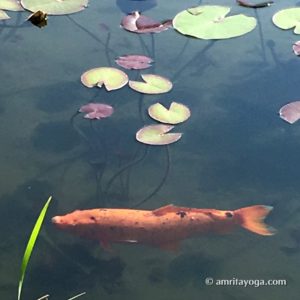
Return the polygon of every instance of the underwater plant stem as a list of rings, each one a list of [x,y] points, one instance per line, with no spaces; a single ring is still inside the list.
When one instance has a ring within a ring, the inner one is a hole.
[[[148,47],[140,34],[138,34],[138,37],[142,48],[142,52],[144,49],[151,58],[151,53]]]
[[[210,40],[209,42],[203,49],[196,53],[196,55],[194,56],[184,65],[176,72],[174,74],[171,79],[172,82],[174,82],[190,64],[201,54],[203,54],[209,50],[214,44],[217,41],[215,40]]]
[[[106,188],[104,192],[105,203],[106,205],[106,200],[108,193],[108,192],[116,178],[121,174],[130,168],[131,168],[143,160],[146,156],[148,152],[148,145],[144,146],[144,151],[140,157],[130,162],[119,169],[109,180],[106,186]],[[139,150],[138,148],[136,156]]]
[[[162,187],[166,181],[167,178],[169,174],[170,166],[170,154],[169,147],[170,146],[166,145],[166,167],[164,175],[158,186],[146,197],[142,200],[130,208],[136,208],[145,203],[157,193]]]
[[[145,124],[145,117],[143,111],[144,103],[143,101],[145,96],[144,94],[140,94],[138,101],[138,110],[141,122],[144,124]]]
[[[256,7],[254,10],[256,19],[257,19],[258,28],[259,32],[259,35],[261,47],[263,57],[263,61],[266,63],[267,62],[266,55],[264,40],[263,35],[262,27],[258,12],[257,11]]]
[[[109,44],[111,37],[111,33],[109,32],[108,31],[105,45],[105,53],[109,66],[112,66],[111,57],[110,59],[109,50]]]
[[[150,34],[151,38],[151,57],[155,63],[156,58],[155,47],[155,40],[154,33],[152,33]],[[153,72],[155,73],[155,64],[151,67],[153,68]]]
[[[105,48],[106,47],[106,43],[105,43],[93,33],[87,29],[79,23],[72,18],[71,16],[67,15],[65,16],[78,27],[85,32],[91,37],[98,42]],[[114,56],[117,56],[117,52],[115,51],[111,48],[107,47],[107,50],[111,52]]]

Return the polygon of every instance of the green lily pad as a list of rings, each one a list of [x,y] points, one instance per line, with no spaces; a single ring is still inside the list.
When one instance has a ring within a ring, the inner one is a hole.
[[[150,145],[165,145],[173,143],[177,141],[181,138],[182,134],[183,133],[167,133],[174,128],[174,126],[161,124],[157,124],[159,125],[152,125],[146,126],[140,129],[136,134],[136,138],[139,142]]]
[[[170,124],[177,124],[185,121],[189,118],[191,114],[189,108],[186,106],[182,104],[176,102],[172,102],[169,109],[168,109],[161,104],[159,103],[154,104],[149,107],[148,110],[149,115],[154,119],[160,122]]]
[[[21,0],[21,5],[26,9],[32,12],[41,11],[50,15],[62,15],[75,13],[80,11],[86,8],[88,4],[88,0]]]
[[[86,86],[90,88],[97,86],[101,88],[104,83],[104,85],[107,91],[109,91],[119,89],[126,85],[128,82],[128,76],[122,71],[118,69],[109,67],[101,67],[97,68],[91,69],[82,74],[81,78],[81,82]]]
[[[172,89],[172,82],[168,79],[161,76],[156,75],[152,74],[143,74],[145,75],[141,75],[141,76],[145,82],[131,81],[129,81],[129,85],[132,89],[141,93],[150,94],[155,94],[166,93]]]
[[[5,11],[0,10],[0,20],[6,20],[11,18],[4,12]]]
[[[285,30],[294,28],[295,26],[294,33],[296,34],[300,34],[300,7],[293,7],[295,8],[290,8],[282,10],[273,15],[272,20],[275,25],[280,28]]]
[[[226,17],[226,16],[230,11],[229,7],[210,5],[205,5],[185,10],[177,14],[173,20],[173,27],[182,34],[204,39],[227,39],[243,35],[253,30],[256,25],[256,18],[246,16],[242,14]]]
[[[17,0],[0,0],[0,9],[12,11],[21,11],[25,10],[23,8]]]

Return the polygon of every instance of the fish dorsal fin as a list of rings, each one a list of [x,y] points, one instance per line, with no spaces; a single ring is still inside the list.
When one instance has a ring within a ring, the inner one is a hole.
[[[161,216],[168,213],[173,212],[178,212],[180,209],[181,208],[173,205],[174,204],[170,204],[165,206],[164,206],[154,210],[151,212],[156,216]]]

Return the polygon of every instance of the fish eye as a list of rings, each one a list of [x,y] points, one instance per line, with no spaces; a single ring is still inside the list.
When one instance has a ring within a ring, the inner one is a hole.
[[[231,218],[233,217],[233,214],[231,212],[227,212],[225,213],[226,217]]]

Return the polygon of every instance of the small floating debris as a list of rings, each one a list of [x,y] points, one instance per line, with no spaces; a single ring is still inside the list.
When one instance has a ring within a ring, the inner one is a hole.
[[[123,55],[125,56],[121,56],[114,61],[120,66],[126,69],[135,69],[137,70],[142,69],[146,69],[150,67],[151,67],[151,63],[154,61],[151,58],[143,55]]]
[[[39,11],[36,12],[30,15],[27,19],[27,21],[31,22],[34,25],[40,28],[45,27],[47,24],[48,16],[47,18],[47,13],[45,13],[39,10]]]

